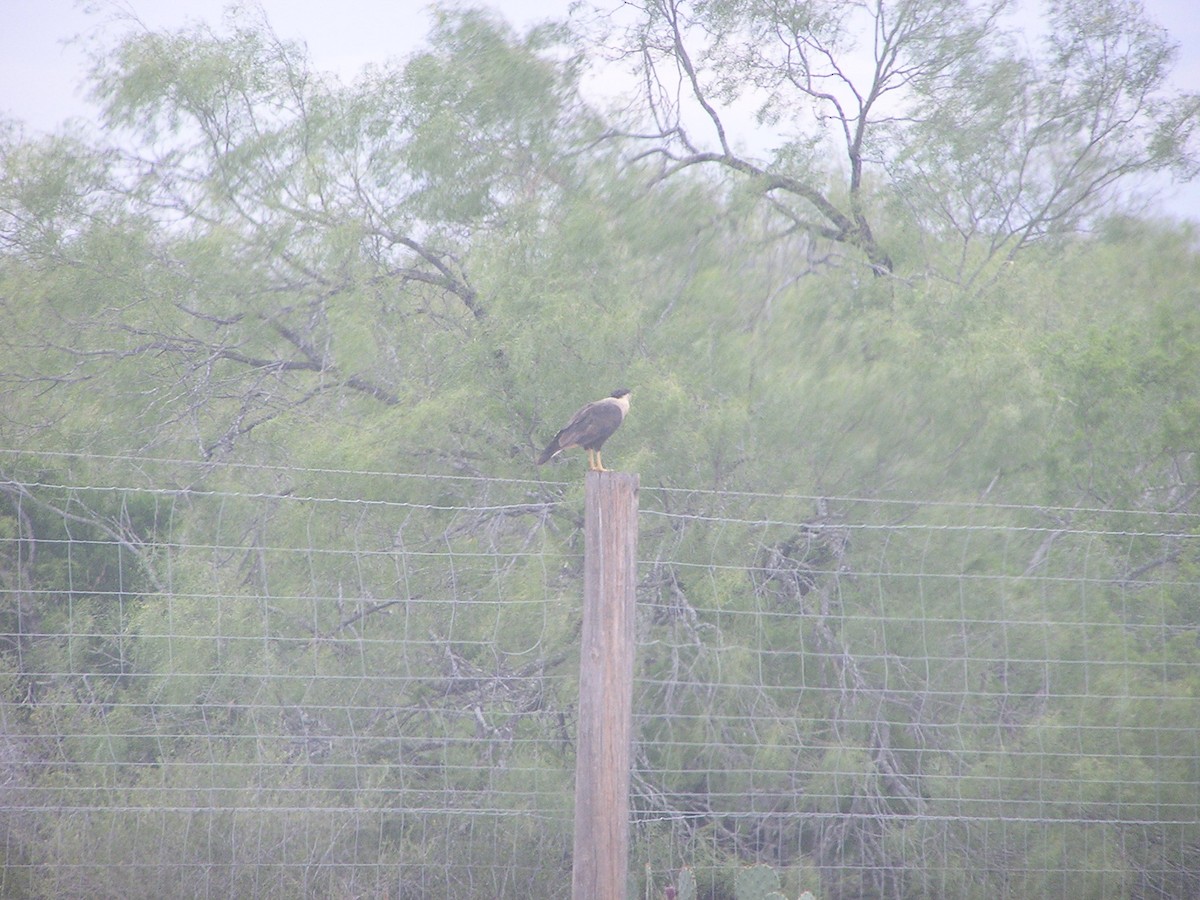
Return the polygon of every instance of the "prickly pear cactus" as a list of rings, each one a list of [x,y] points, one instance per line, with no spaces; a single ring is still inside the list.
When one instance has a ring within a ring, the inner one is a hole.
[[[676,900],[696,900],[696,883],[694,874],[690,868],[684,868],[679,873],[675,881],[676,891]]]
[[[771,894],[778,894],[781,886],[778,874],[768,866],[762,865],[755,866],[741,869],[737,874],[734,885],[736,900],[768,900]]]

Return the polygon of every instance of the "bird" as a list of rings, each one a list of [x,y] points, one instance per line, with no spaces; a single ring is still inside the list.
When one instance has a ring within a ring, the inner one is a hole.
[[[588,453],[588,471],[610,471],[603,467],[600,450],[605,441],[613,434],[622,423],[630,407],[631,390],[620,387],[609,396],[589,403],[578,410],[567,425],[560,430],[537,459],[537,466],[544,464],[565,450],[582,446]]]

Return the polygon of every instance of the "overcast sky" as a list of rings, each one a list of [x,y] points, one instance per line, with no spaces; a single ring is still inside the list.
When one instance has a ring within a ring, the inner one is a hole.
[[[89,4],[70,0],[0,0],[0,116],[16,119],[33,131],[52,131],[68,118],[90,115],[91,110],[80,90],[86,72],[81,47],[71,39],[93,32],[113,17],[113,10],[126,10],[152,28],[174,27],[199,20],[218,25],[229,0],[93,0]],[[429,3],[416,0],[258,0],[277,34],[306,43],[316,69],[333,71],[345,79],[351,79],[365,64],[405,56],[423,41],[430,27]],[[1173,81],[1181,89],[1200,90],[1200,15],[1196,14],[1197,0],[1142,0],[1152,18],[1167,29],[1181,51]],[[475,4],[498,10],[509,22],[521,29],[540,20],[566,18],[571,0],[480,0]],[[1200,222],[1200,183],[1169,191],[1166,205],[1171,212]],[[599,0],[615,8],[621,0]],[[101,13],[88,14],[88,7],[101,7]]]

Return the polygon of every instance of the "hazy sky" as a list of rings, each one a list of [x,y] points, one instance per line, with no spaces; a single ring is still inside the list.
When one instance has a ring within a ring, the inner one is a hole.
[[[0,116],[16,119],[33,131],[51,131],[69,117],[90,115],[90,109],[80,89],[86,71],[82,47],[71,39],[93,32],[120,11],[134,15],[151,28],[173,27],[197,20],[218,24],[230,0],[93,0],[89,4],[70,0],[0,0]],[[429,3],[410,0],[258,0],[276,32],[282,37],[306,43],[315,67],[351,79],[365,64],[405,56],[423,41],[430,26]],[[1167,29],[1181,50],[1174,81],[1180,89],[1200,90],[1200,17],[1196,13],[1196,0],[1142,0],[1152,18]],[[519,29],[539,21],[566,17],[571,0],[481,0],[476,4],[495,9]],[[1169,192],[1168,209],[1200,222],[1200,183]],[[621,0],[600,0],[614,8]],[[100,12],[89,14],[87,8],[98,8]]]

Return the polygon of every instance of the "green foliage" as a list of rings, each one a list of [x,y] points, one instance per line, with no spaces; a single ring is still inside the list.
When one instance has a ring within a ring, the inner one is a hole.
[[[1110,87],[1100,77],[1099,26],[1082,4],[1062,4],[1054,79],[1036,98],[1026,61],[984,43],[982,10],[917,2],[903,50],[922,54],[914,110],[939,101],[945,116],[904,119],[862,150],[886,155],[886,169],[844,185],[815,133],[788,135],[766,174],[658,170],[625,128],[583,103],[581,45],[556,27],[519,34],[485,10],[441,11],[426,49],[343,86],[312,70],[303,50],[243,16],[229,29],[131,33],[97,55],[93,93],[137,164],[91,137],[0,138],[0,669],[5,896],[384,895],[412,882],[433,897],[563,896],[567,876],[583,499],[578,456],[535,470],[534,454],[580,403],[628,385],[634,409],[604,458],[641,476],[636,815],[639,861],[671,860],[677,899],[793,895],[810,886],[829,896],[1188,896],[1197,892],[1198,741],[1200,262],[1193,226],[1098,215],[1086,236],[1071,231],[1093,198],[1049,193],[1053,171],[1010,164],[1029,134],[1066,154],[1080,133],[1030,128],[1007,104],[1031,101],[1072,121],[1101,93],[1118,112],[1162,73],[1161,35],[1130,33],[1147,67]],[[779,124],[796,109],[755,34],[843,49],[850,6],[800,3],[777,33],[780,8],[707,3],[722,98],[769,88],[764,117]],[[819,196],[847,218],[832,235],[801,214]],[[1004,214],[1036,194],[1043,217],[1013,231]],[[1123,171],[1119,146],[1087,169]],[[1123,163],[1153,169],[1184,149]]]
[[[519,214],[522,197],[544,197],[546,189],[573,179],[570,162],[560,149],[587,137],[588,119],[579,106],[568,106],[575,91],[575,67],[538,55],[554,46],[559,35],[554,29],[540,29],[521,39],[494,16],[477,9],[454,12],[439,9],[429,52],[419,54],[406,64],[402,91],[410,111],[407,123],[413,135],[402,156],[406,175],[418,185],[411,204],[432,220],[472,223]]]

